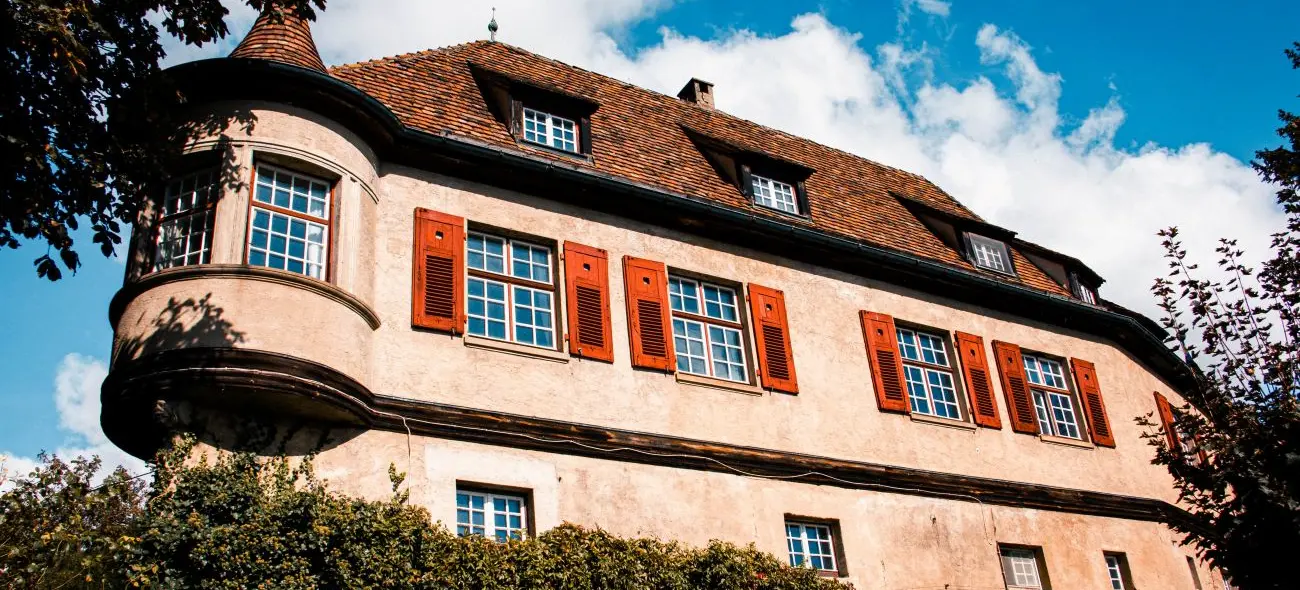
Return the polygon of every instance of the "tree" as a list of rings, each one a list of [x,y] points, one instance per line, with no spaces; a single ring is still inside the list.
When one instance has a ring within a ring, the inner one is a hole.
[[[1175,526],[1209,563],[1227,572],[1232,582],[1245,590],[1295,587],[1291,560],[1300,544],[1300,193],[1300,117],[1282,109],[1278,133],[1287,143],[1277,148],[1257,152],[1254,167],[1264,180],[1278,187],[1277,201],[1287,216],[1286,230],[1272,236],[1272,256],[1256,275],[1241,261],[1243,254],[1235,240],[1221,240],[1218,247],[1220,278],[1211,279],[1190,262],[1175,227],[1160,232],[1171,271],[1168,277],[1156,280],[1153,290],[1166,317],[1161,320],[1176,348],[1197,370],[1196,387],[1183,393],[1188,404],[1175,413],[1172,439],[1147,417],[1138,421],[1150,429],[1145,436],[1157,449],[1156,463],[1167,466],[1192,517]],[[1295,69],[1300,69],[1300,42],[1286,52]]]
[[[34,260],[38,276],[57,281],[66,269],[74,272],[81,263],[71,233],[85,221],[105,257],[113,254],[124,225],[132,223],[142,201],[173,166],[180,153],[182,131],[169,116],[182,99],[158,64],[164,54],[156,24],[183,43],[201,45],[223,38],[228,32],[225,21],[228,12],[219,0],[0,0],[4,8],[0,15],[0,247],[17,248],[25,241],[38,240],[47,243],[47,252]],[[314,8],[324,8],[324,0],[247,0],[260,11],[267,4],[314,19]]]
[[[364,500],[339,494],[315,477],[311,459],[266,458],[243,452],[223,452],[213,458],[195,453],[191,438],[159,454],[151,465],[155,477],[147,490],[119,471],[97,487],[90,486],[97,461],[64,463],[52,457],[0,497],[0,587],[35,588],[145,587],[150,588],[423,588],[444,590],[547,588],[553,590],[683,590],[699,588],[722,590],[833,590],[850,588],[807,568],[795,568],[755,549],[716,541],[701,549],[647,538],[627,539],[565,523],[534,538],[499,543],[479,537],[457,537],[431,518],[426,509],[408,504],[402,476],[389,466],[393,493],[384,500]]]

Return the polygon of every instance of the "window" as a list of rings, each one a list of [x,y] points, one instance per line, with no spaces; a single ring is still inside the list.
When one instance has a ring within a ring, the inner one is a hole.
[[[967,234],[968,242],[973,263],[979,268],[1009,274],[1013,272],[1006,245],[1002,242],[974,234]]]
[[[945,338],[932,334],[901,327],[896,329],[900,354],[903,358],[903,370],[912,412],[957,420],[961,419],[955,386],[955,381]]]
[[[477,535],[503,542],[511,539],[520,540],[528,534],[527,523],[527,503],[522,496],[471,491],[458,489],[456,496],[456,531],[458,536]]]
[[[678,370],[687,373],[747,383],[749,379],[745,358],[737,295],[733,289],[682,277],[670,276],[668,288],[672,318],[672,328]]]
[[[158,226],[154,264],[155,271],[178,266],[209,263],[212,237],[213,217],[213,208],[219,195],[217,171],[213,169],[187,175],[168,184],[165,190]]]
[[[467,332],[472,335],[550,349],[557,348],[555,321],[555,291],[552,264],[552,248],[477,232],[469,232],[466,242],[469,277],[467,283]]]
[[[1079,439],[1081,438],[1080,429],[1071,394],[1061,364],[1055,360],[1024,354],[1023,359],[1027,379],[1030,383],[1040,432],[1044,434]]]
[[[1123,553],[1105,552],[1104,558],[1111,587],[1112,590],[1129,590],[1132,588],[1131,583],[1131,578],[1126,557]]]
[[[756,175],[751,175],[753,195],[756,204],[769,208],[793,214],[799,214],[796,190],[793,185]]]
[[[280,269],[322,280],[326,279],[326,263],[328,259],[331,200],[329,186],[326,181],[259,163],[256,168],[255,183],[251,211],[248,251],[248,264]]]
[[[1042,565],[1039,550],[1028,548],[1000,547],[1000,553],[1005,582],[1008,589],[1017,590],[1040,590],[1044,588]]]
[[[1096,291],[1080,280],[1076,274],[1070,274],[1070,282],[1074,295],[1083,302],[1095,305],[1097,304],[1097,298]]]
[[[789,553],[789,562],[792,567],[809,567],[820,571],[839,572],[836,560],[834,543],[831,526],[821,524],[786,521],[786,534]]]
[[[576,121],[529,108],[523,108],[523,125],[524,139],[530,142],[569,152],[578,152],[577,132],[578,126]]]

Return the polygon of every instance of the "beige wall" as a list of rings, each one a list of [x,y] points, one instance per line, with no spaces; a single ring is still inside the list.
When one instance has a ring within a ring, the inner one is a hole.
[[[1164,469],[1150,465],[1152,454],[1133,418],[1153,411],[1152,390],[1177,398],[1162,381],[1112,344],[1090,336],[709,240],[499,189],[376,161],[372,151],[339,126],[288,106],[255,104],[252,130],[234,124],[227,132],[241,177],[262,153],[295,159],[338,178],[335,259],[330,281],[372,307],[383,323],[376,331],[340,302],[289,285],[227,278],[175,282],[150,290],[131,303],[117,326],[117,347],[138,356],[145,347],[234,345],[295,355],[331,366],[361,381],[375,393],[611,427],[947,472],[1172,500],[1177,499]],[[842,518],[854,573],[898,587],[907,571],[889,569],[899,563],[928,580],[1000,586],[992,541],[1043,544],[1054,574],[1088,582],[1077,587],[1102,587],[1101,549],[1127,550],[1141,588],[1168,587],[1158,581],[1188,576],[1168,533],[1158,525],[1003,508],[983,513],[972,504],[825,488],[567,457],[421,441],[416,452],[418,501],[445,513],[454,478],[528,477],[540,496],[537,516],[550,524],[566,518],[624,533],[669,535],[699,544],[716,535],[782,553],[780,516],[785,510]],[[572,240],[609,251],[615,363],[563,358],[560,362],[464,345],[464,339],[410,329],[412,216],[420,206],[553,241]],[[970,333],[1058,356],[1095,362],[1117,444],[1115,449],[1058,445],[1010,431],[1000,384],[994,383],[1004,430],[960,429],[878,412],[858,318],[859,309],[887,313],[903,321]],[[725,280],[784,290],[801,394],[746,393],[677,382],[673,376],[630,368],[620,259],[628,254]],[[372,488],[404,442],[390,434],[370,433],[329,453],[325,461],[345,487]],[[242,262],[249,190],[232,186],[219,205],[213,262]],[[195,310],[170,316],[169,305],[204,298],[207,306],[220,309],[221,331],[200,329],[213,313]],[[956,557],[949,566],[906,556],[948,547]],[[214,147],[216,134],[196,141],[195,150]],[[164,339],[153,334],[162,327],[187,337]]]
[[[440,440],[432,440],[395,433],[368,432],[318,456],[317,472],[333,489],[381,500],[391,492],[387,472],[390,463],[407,473],[411,501],[429,509],[434,519],[448,525],[455,522],[456,483],[488,483],[531,490],[538,531],[566,522],[600,528],[625,536],[652,536],[702,546],[714,538],[740,544],[749,543],[784,560],[787,555],[783,525],[786,514],[839,520],[850,583],[862,589],[1003,588],[997,544],[1040,546],[1054,590],[1109,588],[1102,551],[1125,552],[1137,590],[1193,590],[1185,558],[1191,551],[1178,545],[1176,536],[1160,524],[1005,507],[884,492],[854,490]],[[1218,590],[1218,575],[1201,566],[1200,574],[1205,590]]]

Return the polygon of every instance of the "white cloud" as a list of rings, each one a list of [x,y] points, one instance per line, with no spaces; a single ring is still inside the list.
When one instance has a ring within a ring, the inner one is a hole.
[[[100,387],[108,371],[106,363],[98,359],[74,353],[64,356],[55,373],[53,399],[61,428],[67,435],[63,443],[51,451],[66,461],[78,456],[99,456],[102,460],[103,468],[100,475],[106,475],[117,466],[124,466],[131,474],[140,474],[146,470],[145,463],[123,451],[110,442],[100,427]],[[33,459],[0,452],[0,489],[5,485],[4,480],[29,473],[38,463]]]
[[[1282,218],[1272,204],[1272,190],[1260,182],[1248,165],[1202,143],[1125,149],[1113,143],[1127,116],[1117,93],[1080,119],[1059,111],[1064,75],[1041,69],[1028,42],[993,23],[982,26],[974,37],[954,37],[949,43],[973,43],[985,68],[984,76],[958,81],[936,79],[931,64],[940,51],[929,46],[911,47],[906,34],[895,40],[867,41],[816,13],[792,15],[790,29],[778,35],[761,35],[745,30],[724,30],[705,40],[662,28],[660,40],[629,55],[615,42],[629,26],[668,6],[668,0],[576,0],[431,3],[421,0],[332,0],[313,29],[326,63],[351,62],[485,38],[490,6],[496,6],[502,41],[672,95],[692,75],[715,82],[721,110],[926,176],[984,217],[1017,231],[1027,239],[1081,258],[1109,280],[1101,295],[1151,315],[1157,311],[1147,289],[1154,278],[1165,274],[1155,231],[1169,225],[1179,225],[1198,259],[1212,267],[1214,239],[1236,236],[1253,255],[1263,256],[1270,233],[1282,228]],[[911,7],[939,18],[950,10],[949,2],[906,0],[900,6],[900,25]],[[245,10],[225,46],[234,46],[253,19]]]

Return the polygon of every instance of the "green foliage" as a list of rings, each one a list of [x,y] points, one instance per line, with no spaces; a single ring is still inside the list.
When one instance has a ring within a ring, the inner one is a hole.
[[[227,10],[219,0],[0,0],[0,147],[0,246],[16,248],[25,240],[44,240],[50,249],[34,261],[38,275],[55,281],[62,276],[61,268],[75,271],[80,263],[70,232],[89,221],[93,240],[107,257],[121,241],[122,224],[132,224],[143,195],[147,194],[176,162],[185,129],[168,118],[183,99],[168,82],[158,62],[165,54],[159,39],[159,25],[170,35],[187,44],[201,45],[225,37]],[[275,5],[314,18],[313,7],[324,7],[324,0],[274,0]],[[247,0],[259,10],[269,0]]]
[[[1170,331],[1176,349],[1201,369],[1194,389],[1182,392],[1190,404],[1181,409],[1174,428],[1188,448],[1171,448],[1150,417],[1138,420],[1149,429],[1145,436],[1157,450],[1156,463],[1167,466],[1193,518],[1176,526],[1204,558],[1227,572],[1233,583],[1244,590],[1295,588],[1292,559],[1300,541],[1300,192],[1300,117],[1282,110],[1278,133],[1287,143],[1277,148],[1258,152],[1254,166],[1264,180],[1278,187],[1277,201],[1288,217],[1287,230],[1273,236],[1271,257],[1257,275],[1240,261],[1243,255],[1235,240],[1220,240],[1218,278],[1206,278],[1204,271],[1189,263],[1175,227],[1161,232],[1171,273],[1152,287],[1165,314],[1162,324]],[[1300,42],[1286,52],[1295,69],[1300,69]]]
[[[385,501],[367,501],[338,494],[314,477],[311,460],[261,459],[245,453],[189,461],[191,446],[187,444],[158,456],[152,488],[146,497],[120,475],[91,495],[81,489],[89,486],[89,463],[75,471],[54,459],[0,498],[0,549],[0,584],[34,588],[79,587],[217,588],[369,588],[610,590],[635,589],[804,590],[848,587],[809,570],[792,568],[753,548],[715,542],[701,549],[650,539],[625,539],[566,523],[533,539],[500,543],[481,538],[459,538],[431,520],[424,508],[407,504],[401,476],[390,468],[394,494]],[[77,506],[83,514],[72,548],[50,553],[52,542],[39,539]],[[82,490],[56,498],[50,494],[67,488]],[[6,578],[11,572],[24,572],[22,578]],[[21,534],[9,543],[11,531]]]

